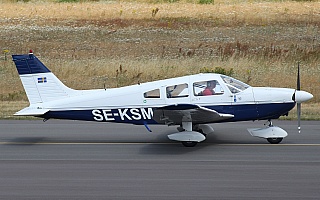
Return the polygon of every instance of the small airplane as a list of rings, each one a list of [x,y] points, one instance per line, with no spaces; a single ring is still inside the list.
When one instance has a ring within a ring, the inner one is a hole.
[[[252,87],[240,81],[225,75],[210,73],[204,73],[144,83],[118,88],[86,90],[74,90],[64,85],[30,50],[30,54],[16,55],[12,56],[30,104],[30,105],[14,114],[18,116],[33,116],[43,118],[45,121],[52,118],[57,119],[80,120],[102,122],[128,123],[138,125],[144,125],[149,132],[151,132],[149,125],[154,124],[177,125],[178,132],[168,135],[169,139],[180,142],[187,147],[192,147],[206,139],[207,134],[212,133],[214,128],[207,124],[214,123],[261,120],[268,120],[269,124],[264,128],[247,129],[252,136],[264,138],[271,144],[278,144],[288,135],[286,131],[273,125],[271,120],[287,114],[297,103],[298,113],[298,128],[300,133],[300,121],[301,103],[313,98],[312,94],[300,90],[300,73],[298,68],[297,89],[262,87]]]

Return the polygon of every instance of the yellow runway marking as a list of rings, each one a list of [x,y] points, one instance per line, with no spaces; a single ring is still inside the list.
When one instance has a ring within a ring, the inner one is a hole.
[[[44,145],[133,145],[150,144],[177,144],[175,143],[150,143],[138,142],[134,143],[130,142],[124,143],[126,142],[121,143],[117,142],[0,142],[0,145],[37,145],[35,144]]]
[[[164,143],[138,142],[0,142],[0,145],[144,145],[149,144],[158,145],[156,144],[165,145],[175,145],[179,144],[179,142],[175,143]],[[222,146],[271,146],[269,147],[278,146],[320,146],[320,144],[229,144],[225,144],[207,143],[203,143],[203,145]],[[201,144],[202,143],[198,144],[201,145]]]
[[[218,144],[216,145],[223,146],[320,146],[320,144]]]

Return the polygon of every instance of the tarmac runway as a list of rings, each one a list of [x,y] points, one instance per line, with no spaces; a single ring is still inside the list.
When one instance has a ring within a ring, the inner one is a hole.
[[[176,142],[171,141],[165,136],[176,131],[176,127],[158,126],[149,126],[154,131],[150,133],[142,126],[119,124],[50,120],[45,123],[41,121],[9,120],[2,120],[0,124],[0,199],[179,199],[319,199],[320,193],[320,121],[302,121],[302,134],[297,134],[297,123],[293,121],[274,121],[274,125],[280,126],[288,132],[289,136],[278,145],[271,145],[266,140],[250,136],[245,128],[263,127],[263,122],[252,122],[213,124],[215,132],[207,136],[207,140],[192,148],[187,148]]]

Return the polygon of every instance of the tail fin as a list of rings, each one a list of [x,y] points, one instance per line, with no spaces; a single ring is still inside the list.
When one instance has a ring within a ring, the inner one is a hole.
[[[31,53],[23,55],[12,55],[12,57],[17,69],[24,88],[26,92],[30,104],[42,103],[55,100],[64,98],[72,95],[77,91],[72,89],[71,89],[66,86],[31,52]]]

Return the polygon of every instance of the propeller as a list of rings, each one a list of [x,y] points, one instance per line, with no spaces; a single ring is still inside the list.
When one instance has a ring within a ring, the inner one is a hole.
[[[301,133],[301,127],[300,122],[301,124],[300,120],[301,122],[301,102],[297,102],[297,112],[298,128],[298,132]],[[295,90],[299,91],[301,90],[300,83],[300,62],[298,62],[298,66],[297,79],[297,89]]]
[[[300,64],[298,61],[298,65],[297,82],[297,88],[294,93],[292,97],[292,100],[296,102],[297,106],[297,110],[298,126],[298,132],[301,133],[301,125],[300,127],[301,119],[301,103],[309,100],[314,97],[313,96],[312,94],[305,91],[301,91],[300,80]]]

